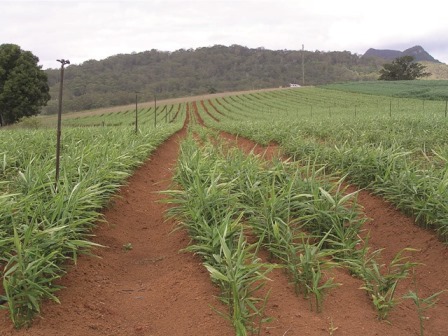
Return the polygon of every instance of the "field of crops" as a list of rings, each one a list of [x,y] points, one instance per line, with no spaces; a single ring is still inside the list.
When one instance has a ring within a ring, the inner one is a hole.
[[[409,281],[419,264],[412,259],[413,245],[401,249],[387,262],[383,262],[382,249],[371,247],[362,227],[368,221],[357,201],[358,192],[348,192],[348,182],[382,197],[413,218],[416,224],[433,231],[442,242],[448,242],[448,122],[445,100],[428,100],[394,97],[387,85],[378,88],[375,83],[363,93],[345,92],[335,87],[290,89],[207,98],[192,102],[140,109],[138,113],[139,132],[135,133],[135,110],[64,119],[61,180],[56,185],[54,162],[55,133],[50,129],[0,131],[0,172],[0,263],[4,287],[0,294],[14,324],[23,327],[38,312],[43,299],[57,300],[58,280],[64,273],[67,260],[73,260],[96,244],[89,240],[101,210],[133,170],[147,158],[149,154],[188,120],[189,134],[181,144],[171,189],[164,192],[169,207],[168,214],[190,234],[191,244],[185,249],[199,256],[212,281],[220,290],[219,300],[228,308],[216,309],[218,314],[230,322],[236,335],[262,334],[270,320],[268,304],[272,295],[267,285],[271,275],[277,268],[285,271],[296,295],[308,301],[310,310],[318,314],[325,310],[325,298],[344,284],[330,274],[336,269],[342,269],[357,279],[369,298],[379,320],[386,320],[404,297],[397,297],[396,290],[401,281]],[[277,145],[284,155],[268,159],[233,148],[220,138],[221,131],[252,140],[261,145]],[[417,296],[417,288],[406,297],[416,303],[422,336],[425,310],[434,306],[445,288],[441,286],[425,298]],[[406,93],[421,89],[414,86]],[[431,94],[433,99],[444,95]]]
[[[199,106],[199,111],[207,125],[246,137],[265,145],[271,142],[278,143],[287,155],[291,155],[297,160],[315,160],[326,165],[330,169],[343,175],[347,174],[351,182],[363,188],[367,188],[389,200],[405,212],[414,216],[418,224],[436,230],[442,240],[448,241],[448,205],[445,201],[448,197],[448,138],[447,133],[448,119],[445,115],[445,101],[422,101],[417,99],[393,98],[312,88],[305,88],[271,93],[255,94],[215,100]],[[215,119],[211,117],[210,111],[214,112]]]
[[[309,171],[319,170],[309,166],[311,162],[322,165],[320,169],[347,177],[350,182],[368,189],[392,202],[405,213],[414,216],[416,224],[435,230],[442,241],[448,241],[448,141],[447,132],[448,120],[445,115],[445,102],[385,97],[317,89],[299,89],[280,92],[245,95],[201,102],[193,107],[207,126],[248,138],[264,145],[274,142],[280,145],[284,152]],[[320,243],[313,245],[318,251],[331,234],[333,246],[323,252],[332,255],[337,245],[344,251],[353,251],[356,245],[357,231],[349,233],[337,229],[339,221],[327,218],[323,222],[332,223],[326,230],[317,224],[322,231],[316,233],[314,228],[306,226],[308,219],[294,212],[293,204],[301,202],[290,195],[283,201],[281,195],[285,190],[302,193],[295,198],[308,197],[318,200],[330,199],[333,205],[331,213],[335,216],[338,202],[334,195],[319,187],[315,181],[324,179],[313,176],[308,177],[320,191],[314,192],[303,186],[290,187],[291,179],[279,183],[280,190],[275,190],[273,182],[267,183],[269,191],[260,191],[264,184],[260,181],[262,174],[256,171],[257,179],[244,174],[245,187],[255,186],[263,197],[252,202],[249,211],[251,215],[260,211],[265,213],[255,221],[262,227],[251,228],[260,236],[261,244],[280,260],[294,263],[293,255],[304,257],[309,256],[303,236],[303,230],[321,238]],[[395,291],[390,287],[383,293],[371,293],[380,318],[384,318],[395,303],[393,297],[387,297]],[[408,261],[404,262],[400,251],[389,267],[397,278],[406,277],[407,271],[415,265]],[[217,179],[203,180],[206,185],[198,189],[211,191],[214,185],[227,185],[227,180],[213,168],[209,168]],[[364,268],[360,277],[368,282],[363,288],[373,291],[386,286],[369,283],[368,277],[376,277]],[[291,276],[294,282],[307,281],[297,279],[306,273],[307,266],[295,264],[286,268],[300,274]],[[362,257],[361,265],[373,262],[368,268],[379,270],[375,255],[381,251],[376,251]],[[226,195],[251,195],[251,190],[226,191]],[[224,168],[224,171],[247,171],[244,163],[236,168]],[[224,204],[222,199],[208,202],[201,200],[198,204]],[[356,212],[343,218],[346,225],[357,216]],[[311,283],[327,285],[320,280],[310,281],[306,288],[312,292]],[[298,237],[293,223],[296,219],[301,223]],[[303,173],[289,172],[288,176],[308,176]],[[188,196],[193,197],[192,186],[187,186]],[[285,218],[275,212],[281,209],[286,211]],[[239,162],[239,159],[227,158],[224,162]],[[288,247],[290,242],[302,241],[296,246]],[[199,223],[211,221],[207,218],[196,219]],[[318,206],[306,206],[302,204],[304,208],[317,210]],[[295,233],[282,232],[282,228],[292,229]],[[202,233],[194,232],[193,237],[202,237]],[[313,272],[314,276],[320,272],[317,265]],[[218,209],[212,218],[220,218]],[[239,174],[231,173],[234,181]],[[256,204],[261,204],[261,210],[256,210]],[[189,209],[183,211],[190,214],[195,212]],[[334,236],[336,231],[340,236],[337,240]],[[182,206],[190,202],[181,200]],[[353,266],[352,260],[344,263]],[[280,247],[291,251],[279,251]],[[330,278],[328,286],[334,286]],[[353,224],[347,227],[361,227]],[[354,275],[359,271],[351,270]],[[220,223],[227,222],[221,218]],[[247,203],[239,201],[239,205]]]
[[[334,84],[326,85],[321,87],[329,89],[357,93],[362,93],[395,97],[408,98],[431,100],[441,100],[446,101],[448,98],[448,81],[436,80],[419,80],[405,81],[400,81],[386,82],[382,81],[372,82],[354,82]]]

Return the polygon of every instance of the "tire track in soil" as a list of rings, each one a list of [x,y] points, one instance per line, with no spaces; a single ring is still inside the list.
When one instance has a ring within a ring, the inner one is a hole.
[[[43,304],[41,317],[36,318],[32,327],[28,329],[14,330],[5,310],[0,312],[0,335],[55,336],[96,336],[171,335],[175,336],[196,335],[234,335],[233,329],[229,323],[211,310],[210,306],[224,308],[215,297],[220,293],[213,285],[198,256],[178,252],[189,244],[189,239],[185,230],[172,231],[176,223],[163,219],[168,205],[158,202],[165,196],[156,193],[169,188],[179,149],[179,142],[185,137],[187,120],[183,129],[160,146],[140,168],[130,177],[126,186],[122,187],[112,205],[103,211],[107,223],[98,223],[93,241],[107,247],[92,251],[101,258],[80,255],[77,265],[71,267],[60,283],[66,288],[57,293],[62,304],[47,302]],[[123,247],[130,243],[133,249],[126,251]]]
[[[342,283],[341,287],[329,290],[324,299],[323,312],[319,314],[311,313],[307,301],[294,296],[292,286],[287,283],[285,274],[275,269],[270,276],[274,283],[268,304],[267,315],[276,317],[278,321],[271,323],[272,335],[283,335],[280,330],[290,335],[328,335],[330,326],[338,327],[334,335],[419,335],[419,324],[415,305],[409,300],[402,302],[391,311],[389,321],[378,321],[373,306],[365,292],[359,289],[363,282],[350,276],[346,270],[337,269],[332,272],[336,282]],[[369,246],[373,249],[384,248],[383,254],[386,261],[390,261],[400,249],[410,247],[420,250],[412,255],[411,260],[424,264],[417,267],[415,274],[401,283],[398,288],[396,297],[404,295],[411,289],[415,291],[414,280],[417,285],[418,293],[422,298],[444,289],[448,289],[448,247],[439,241],[434,234],[415,225],[413,219],[406,216],[380,197],[377,197],[364,190],[360,190],[357,202],[363,207],[364,214],[371,219],[364,226],[364,230],[370,232]],[[448,293],[444,293],[435,307],[430,309],[426,314],[430,318],[424,322],[425,335],[444,336],[448,334]],[[252,151],[257,155],[262,155],[268,160],[280,153],[279,145],[273,144],[266,147],[261,146],[250,140],[232,135],[225,132],[220,132],[221,136],[248,153]],[[351,185],[347,192],[353,192],[358,189]],[[297,302],[290,300],[292,295]]]

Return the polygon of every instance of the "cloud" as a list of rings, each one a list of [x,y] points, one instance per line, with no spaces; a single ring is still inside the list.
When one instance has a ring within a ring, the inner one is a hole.
[[[421,45],[441,61],[448,62],[448,50],[441,41],[448,31],[448,25],[444,11],[431,10],[431,15],[422,14],[422,8],[406,1],[377,0],[373,4],[350,0],[331,1],[319,0],[308,1],[302,0],[186,0],[110,1],[105,0],[85,1],[0,1],[1,43],[15,43],[39,57],[44,67],[58,67],[57,58],[68,58],[73,63],[80,63],[90,59],[101,59],[120,53],[138,52],[153,49],[173,51],[182,48],[186,49],[221,44],[225,45],[238,44],[253,48],[262,46],[269,49],[300,49],[303,43],[306,50],[347,50],[363,54],[369,47],[406,49],[416,44]],[[427,0],[424,8],[440,7],[440,2],[436,0]]]

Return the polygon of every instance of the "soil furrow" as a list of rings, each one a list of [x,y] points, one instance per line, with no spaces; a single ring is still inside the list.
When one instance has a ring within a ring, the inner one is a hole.
[[[200,259],[190,253],[179,253],[189,242],[188,234],[183,230],[172,232],[175,222],[164,220],[164,213],[168,206],[159,202],[164,196],[158,192],[169,188],[179,149],[179,141],[185,137],[185,129],[170,138],[153,153],[148,161],[137,170],[104,213],[107,223],[98,224],[93,241],[106,247],[93,251],[99,258],[81,255],[77,265],[71,268],[60,283],[67,288],[58,292],[61,304],[49,302],[43,304],[41,318],[37,318],[30,329],[14,330],[5,311],[0,312],[0,335],[66,336],[115,335],[119,336],[142,335],[234,335],[233,328],[223,319],[211,310],[210,306],[223,307],[214,296],[220,293],[211,283],[207,271],[202,267]]]
[[[376,313],[370,300],[363,290],[358,289],[363,285],[361,281],[350,276],[346,270],[335,269],[332,276],[343,286],[330,290],[324,302],[322,314],[311,313],[307,301],[294,296],[292,286],[287,283],[284,274],[277,270],[272,273],[270,277],[273,281],[267,314],[277,319],[271,324],[275,331],[271,335],[282,335],[281,330],[289,335],[304,335],[328,335],[332,327],[339,328],[333,334],[338,335],[419,335],[419,322],[415,306],[410,300],[402,301],[390,314],[389,322],[376,320]],[[413,219],[405,215],[381,198],[373,195],[365,190],[360,190],[357,202],[362,206],[365,216],[370,219],[364,226],[364,236],[369,235],[369,246],[373,249],[383,249],[384,262],[390,262],[398,251],[408,247],[418,249],[412,255],[411,260],[421,263],[410,278],[405,280],[399,285],[397,297],[417,288],[419,296],[423,298],[448,288],[448,247],[439,241],[434,234],[415,225]],[[448,328],[448,293],[444,293],[435,307],[426,312],[429,317],[425,322],[426,335],[446,335]],[[258,155],[262,155],[268,160],[280,153],[279,147],[275,144],[265,147],[261,146],[250,140],[222,132],[221,136],[248,153],[252,151]],[[353,192],[357,190],[354,186],[350,186],[347,192]]]

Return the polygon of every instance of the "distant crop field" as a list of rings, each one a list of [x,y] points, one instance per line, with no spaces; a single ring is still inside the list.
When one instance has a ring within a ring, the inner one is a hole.
[[[380,81],[354,82],[344,83],[321,86],[321,88],[357,93],[361,93],[397,97],[421,99],[436,100],[448,100],[448,80],[414,80],[412,81]]]

